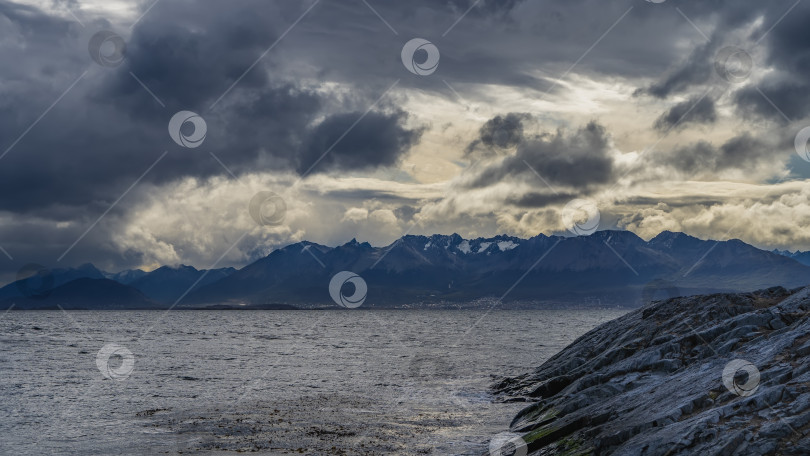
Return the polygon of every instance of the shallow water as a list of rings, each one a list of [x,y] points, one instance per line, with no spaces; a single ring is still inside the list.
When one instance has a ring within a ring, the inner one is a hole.
[[[19,454],[191,454],[230,451],[255,451],[265,454],[457,454],[483,454],[492,436],[505,430],[513,415],[526,404],[493,403],[487,391],[494,375],[518,375],[540,364],[589,329],[621,315],[624,310],[467,311],[357,310],[353,311],[235,311],[117,312],[73,311],[7,312],[0,320],[0,452]],[[114,342],[133,355],[121,351],[100,363],[110,378],[105,378],[96,361],[101,347]]]

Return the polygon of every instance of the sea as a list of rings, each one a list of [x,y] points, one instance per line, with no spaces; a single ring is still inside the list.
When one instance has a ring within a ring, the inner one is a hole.
[[[0,315],[0,454],[232,454],[246,452],[277,455],[486,455],[492,438],[508,431],[510,420],[527,403],[498,401],[489,388],[498,377],[526,374],[592,328],[626,313],[625,309],[557,310],[361,310],[101,311],[10,311]]]

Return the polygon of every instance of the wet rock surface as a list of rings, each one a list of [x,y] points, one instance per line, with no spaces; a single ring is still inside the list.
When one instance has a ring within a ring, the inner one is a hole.
[[[655,302],[588,332],[528,375],[499,379],[493,387],[502,400],[533,402],[516,416],[510,427],[519,443],[510,453],[537,455],[731,455],[810,455],[810,287],[790,291],[779,287],[750,293],[685,297]]]

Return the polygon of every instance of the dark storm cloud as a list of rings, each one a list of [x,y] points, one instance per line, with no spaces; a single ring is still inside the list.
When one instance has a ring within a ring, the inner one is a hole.
[[[419,199],[413,198],[405,197],[392,191],[388,191],[371,189],[340,189],[327,192],[328,196],[350,202],[374,200],[404,204],[411,204],[416,203]]]
[[[58,18],[29,6],[0,3],[0,29],[26,46],[0,45],[2,60],[18,64],[4,66],[0,130],[5,149],[86,69],[88,73],[10,152],[0,167],[0,208],[21,213],[52,210],[57,206],[71,206],[84,211],[88,202],[111,203],[167,149],[171,151],[142,181],[161,184],[184,176],[205,177],[226,172],[206,152],[215,152],[233,172],[255,171],[257,162],[276,170],[305,170],[341,133],[336,129],[349,127],[395,79],[408,75],[398,60],[403,37],[391,34],[365,5],[324,0],[243,78],[243,74],[309,5],[297,1],[277,2],[250,1],[234,4],[182,0],[157,4],[131,31],[124,63],[118,68],[100,68],[89,60],[86,43],[94,32],[112,26],[103,20],[88,21],[86,30],[70,19]],[[404,114],[371,113],[319,165],[316,171],[394,165],[423,132],[403,126]],[[429,17],[437,32],[445,31],[474,3],[464,22],[500,20],[521,2],[455,0],[444,2],[381,2],[375,6],[403,31]],[[166,132],[168,120],[178,110],[191,110],[201,114],[208,124],[208,134],[202,147],[194,151],[176,147]],[[319,80],[351,80],[354,88],[350,95],[333,96],[317,87]],[[290,69],[298,65],[312,65],[319,73],[309,75],[313,82],[304,88]],[[132,75],[136,76],[167,106],[163,109]],[[209,111],[212,104],[235,82],[234,89]],[[454,59],[448,51],[445,61]],[[456,32],[464,31],[458,23]]]
[[[54,44],[50,40],[71,33],[72,23],[70,21],[54,17],[44,13],[36,7],[7,2],[0,3],[0,15],[7,21],[16,25],[20,34],[27,40],[27,43],[35,45],[50,44]]]
[[[499,115],[487,121],[479,130],[479,137],[468,145],[464,152],[468,155],[474,154],[481,145],[484,148],[483,153],[489,152],[492,148],[505,149],[511,148],[516,146],[522,142],[524,138],[524,130],[523,121],[528,119],[532,116],[526,113],[509,113],[504,116]]]
[[[505,203],[521,208],[540,208],[553,205],[564,204],[579,196],[578,194],[572,193],[568,194],[554,193],[532,192],[518,195],[513,195],[505,199]]]
[[[698,47],[693,50],[686,61],[663,78],[645,89],[641,89],[635,93],[640,94],[645,92],[658,98],[664,99],[673,94],[682,93],[693,86],[705,83],[709,81],[714,70],[711,64],[716,51],[717,44],[713,42]]]
[[[662,131],[666,131],[672,128],[684,128],[687,124],[694,123],[702,125],[715,123],[717,119],[717,114],[714,100],[705,96],[697,96],[689,99],[676,105],[657,119],[654,125],[655,129]]]
[[[516,153],[495,164],[488,166],[476,176],[468,185],[473,188],[487,187],[503,181],[519,177],[523,179],[538,179],[534,171],[551,184],[582,189],[609,182],[614,172],[612,160],[609,155],[609,137],[605,128],[593,122],[578,130],[570,132],[559,130],[555,133],[549,133],[525,139],[517,148]]]
[[[690,30],[681,18],[663,14],[658,5],[617,2],[609,5],[591,0],[551,1],[541,6],[545,14],[531,16],[540,7],[530,2],[482,0],[464,19],[453,26],[474,0],[400,2],[386,1],[373,2],[376,10],[399,32],[395,36],[365,5],[323,0],[250,72],[238,79],[309,5],[298,2],[244,2],[237,5],[179,0],[158,4],[138,23],[127,40],[127,56],[122,66],[110,70],[93,65],[87,55],[86,42],[97,29],[108,27],[101,21],[93,21],[85,31],[69,20],[52,18],[30,7],[2,4],[4,32],[26,43],[28,48],[2,47],[3,59],[22,63],[4,67],[4,81],[17,76],[20,81],[0,103],[0,130],[7,146],[87,68],[91,71],[5,158],[0,175],[0,208],[22,212],[57,205],[81,205],[89,201],[111,202],[167,149],[172,152],[145,177],[145,182],[163,183],[184,176],[204,177],[225,172],[206,152],[215,152],[235,173],[256,169],[255,164],[302,171],[318,154],[317,147],[333,136],[335,125],[350,125],[349,116],[364,111],[395,79],[402,79],[402,87],[414,86],[451,95],[442,80],[455,84],[467,82],[523,85],[535,89],[547,88],[534,73],[538,62],[549,63],[552,75],[575,60],[632,5],[636,5],[620,25],[622,33],[609,34],[577,69],[634,75],[659,71],[675,51],[670,38],[649,32],[657,28]],[[381,111],[370,114],[347,139],[353,146],[339,145],[334,158],[326,158],[317,171],[395,164],[420,133],[390,119],[380,131],[394,135],[389,139],[375,136],[379,132],[362,124],[385,118]],[[434,40],[443,55],[435,78],[418,77],[405,71],[399,59],[402,43],[414,35]],[[203,115],[210,130],[202,148],[192,151],[178,148],[168,137],[165,126],[173,113],[187,108]],[[513,147],[520,133],[505,126],[481,137],[495,146]],[[355,87],[351,94],[338,96],[317,88],[320,80],[339,80]],[[167,106],[163,109],[129,72],[137,76]],[[209,112],[208,107],[236,81],[236,87]],[[517,27],[523,17],[536,17],[536,25]],[[653,49],[638,49],[639,36],[645,36]],[[369,155],[371,144],[384,148],[378,155]],[[313,80],[305,87],[299,80],[305,75]],[[319,73],[304,73],[299,69],[312,67]],[[363,147],[361,133],[371,134]],[[534,46],[535,42],[555,43],[551,46]],[[326,119],[324,125],[313,124],[314,119]]]
[[[687,146],[655,154],[649,157],[650,165],[654,167],[666,166],[691,175],[697,175],[709,172],[715,172],[733,169],[747,169],[755,165],[762,160],[773,159],[774,155],[773,148],[761,140],[746,133],[729,140],[718,147],[706,141],[700,141]]]
[[[674,150],[659,154],[654,158],[654,165],[662,164],[687,173],[699,173],[713,168],[714,158],[718,152],[715,146],[705,141],[700,141],[691,145],[674,149]]]
[[[787,122],[806,117],[810,111],[807,103],[810,103],[809,84],[793,81],[768,81],[760,87],[748,87],[735,94],[735,102],[741,109],[743,114],[752,115],[774,120],[781,123]]]
[[[715,1],[711,2],[697,2],[683,7],[685,13],[695,19],[703,17],[716,22],[708,41],[695,48],[688,57],[672,65],[665,75],[648,87],[640,89],[637,94],[646,93],[659,98],[666,98],[675,94],[687,93],[695,88],[718,84],[725,90],[732,90],[734,102],[743,114],[753,115],[783,123],[788,120],[795,121],[810,116],[810,83],[806,77],[810,68],[810,32],[806,26],[810,16],[810,5],[793,1],[779,2],[743,2]],[[715,72],[715,61],[720,50],[726,46],[736,46],[753,57],[754,70],[769,69],[762,80],[739,81],[739,86],[725,82]]]
[[[256,170],[255,163],[270,163],[274,170],[297,169],[318,152],[319,142],[340,136],[334,129],[347,128],[379,94],[365,92],[361,86],[350,98],[335,100],[329,95],[302,86],[286,76],[270,55],[239,80],[242,75],[304,8],[292,2],[279,7],[260,2],[249,4],[205,9],[193,2],[180,1],[164,4],[138,24],[128,41],[126,59],[118,68],[101,68],[90,62],[86,47],[68,22],[50,18],[34,9],[2,5],[7,21],[3,26],[13,35],[38,37],[50,36],[53,42],[73,38],[77,48],[69,57],[40,62],[39,72],[47,76],[67,62],[72,71],[60,69],[57,81],[9,90],[10,102],[0,103],[0,130],[6,147],[85,69],[89,73],[8,154],[0,167],[0,208],[24,213],[57,205],[85,206],[90,201],[112,202],[166,150],[172,151],[142,180],[159,184],[185,176],[205,177],[226,172],[207,152],[215,152],[233,171]],[[419,137],[421,130],[410,130],[399,123],[405,116],[371,112],[334,151],[336,158],[324,160],[318,171],[353,166],[368,168],[395,163]],[[172,143],[167,131],[168,120],[179,110],[197,111],[207,122],[208,134],[201,149],[183,149]],[[165,109],[132,77],[133,73],[166,105]],[[210,111],[209,107],[237,80],[238,84]],[[323,125],[312,122],[325,115]]]
[[[810,81],[806,78],[810,67],[810,31],[807,27],[807,23],[810,18],[810,5],[804,3],[798,5],[779,22],[768,34],[764,41],[767,51],[763,64],[773,69],[758,86],[750,85],[736,94],[736,103],[743,109],[751,113],[780,122],[784,122],[783,114],[796,121],[810,114]],[[764,24],[774,23],[782,16],[778,8],[769,9]],[[764,26],[757,32],[762,34],[768,29]],[[766,95],[759,94],[759,89]]]
[[[686,208],[696,206],[700,206],[709,207],[723,204],[727,202],[714,198],[710,198],[700,195],[690,195],[662,196],[658,195],[655,197],[646,197],[642,196],[626,198],[616,202],[617,203],[630,206],[649,207],[654,207],[658,205],[665,205],[669,208]],[[639,218],[637,221],[643,220]]]
[[[307,144],[301,152],[297,168],[299,173],[318,172],[323,169],[360,170],[396,164],[399,160],[421,137],[422,129],[410,130],[404,126],[408,116],[403,110],[390,115],[376,112],[368,113],[362,121],[352,126],[363,113],[355,112],[330,116],[311,132]]]
[[[410,205],[403,205],[398,207],[393,211],[398,220],[400,220],[406,223],[411,223],[414,217],[418,212],[418,208]]]
[[[737,168],[746,169],[760,160],[774,157],[775,153],[770,147],[761,140],[752,136],[748,132],[729,140],[720,147],[716,162],[717,169]]]
[[[527,0],[448,0],[447,5],[455,12],[461,14],[469,10],[469,14],[480,17],[490,17],[494,15],[503,15],[507,14],[520,4]],[[430,5],[430,2],[423,2],[424,5]],[[441,2],[433,2],[433,4],[441,4]]]
[[[714,64],[717,53],[724,45],[739,45],[737,36],[742,28],[749,25],[758,18],[778,10],[774,2],[762,2],[755,0],[715,0],[678,5],[684,14],[700,24],[712,24],[713,28],[703,29],[699,32],[693,28],[691,32],[691,38],[699,42],[686,57],[681,57],[673,62],[663,76],[649,86],[639,89],[636,95],[646,93],[658,98],[667,98],[672,95],[688,92],[691,88],[716,81]],[[785,8],[791,6],[785,3]],[[690,38],[688,34],[683,38]]]
[[[693,28],[669,6],[629,0],[606,2],[599,0],[551,0],[542,2],[458,1],[439,1],[422,0],[410,2],[377,0],[369,2],[394,30],[396,35],[371,11],[361,3],[324,1],[319,4],[312,19],[301,24],[299,34],[320,38],[286,43],[285,49],[295,49],[295,53],[306,53],[327,78],[348,82],[402,79],[402,86],[443,93],[449,98],[454,96],[443,81],[455,87],[466,83],[516,86],[543,93],[554,86],[550,78],[559,78],[577,61],[575,71],[593,75],[616,75],[624,77],[649,77],[661,74],[682,57],[683,49],[679,39],[695,35]],[[435,77],[420,77],[403,71],[399,53],[404,43],[415,36],[434,42],[442,54]],[[472,4],[476,5],[461,21],[456,22]],[[333,22],[342,24],[339,28],[332,27],[326,28]]]

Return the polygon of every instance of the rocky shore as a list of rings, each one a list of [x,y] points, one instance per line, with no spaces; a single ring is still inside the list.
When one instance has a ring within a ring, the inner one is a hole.
[[[502,400],[533,402],[513,419],[509,433],[494,438],[488,454],[495,456],[544,455],[803,455],[810,454],[810,301],[810,287],[790,291],[780,287],[749,293],[685,297],[655,302],[588,332],[530,374],[497,380],[494,388]]]

